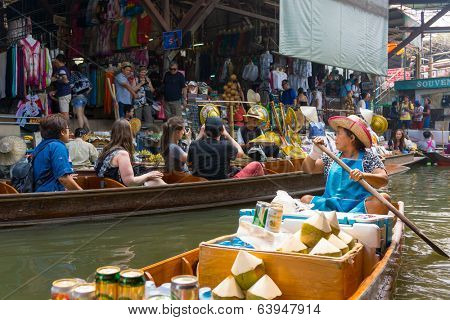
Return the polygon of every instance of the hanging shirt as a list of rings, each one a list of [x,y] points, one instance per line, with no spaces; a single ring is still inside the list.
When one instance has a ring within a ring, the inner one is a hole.
[[[267,51],[260,56],[260,61],[261,71],[260,76],[261,80],[267,80],[269,79],[270,71],[270,66],[273,62],[273,56]]]
[[[33,86],[39,86],[39,80],[40,58],[40,51],[41,47],[39,41],[37,41],[32,45],[29,43],[27,38],[22,39],[18,42],[21,44],[23,52],[25,56],[25,77],[26,75],[25,81],[26,85]]]

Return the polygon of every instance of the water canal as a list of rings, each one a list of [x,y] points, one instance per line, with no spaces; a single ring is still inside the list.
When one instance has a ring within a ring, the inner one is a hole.
[[[104,265],[119,265],[125,267],[141,267],[193,248],[202,241],[234,232],[237,226],[238,206],[200,211],[158,216],[136,217],[120,220],[52,225],[0,230],[0,299],[49,299],[51,281],[59,278],[78,277],[92,281],[96,267]],[[388,189],[395,199],[405,201],[407,215],[446,251],[450,253],[450,170],[436,167],[421,166],[412,170],[406,174],[392,177]],[[396,286],[395,299],[450,299],[450,263],[431,253],[431,249],[410,231],[408,231],[399,277]]]

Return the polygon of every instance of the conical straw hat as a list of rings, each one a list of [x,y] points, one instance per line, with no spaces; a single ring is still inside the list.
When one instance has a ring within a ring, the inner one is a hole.
[[[302,113],[303,113],[308,121],[315,123],[319,122],[317,111],[318,110],[314,107],[310,106],[301,106],[300,108]]]
[[[24,157],[27,149],[26,144],[21,138],[14,136],[9,136],[1,139],[0,142],[0,165],[8,166],[17,163],[20,159]]]

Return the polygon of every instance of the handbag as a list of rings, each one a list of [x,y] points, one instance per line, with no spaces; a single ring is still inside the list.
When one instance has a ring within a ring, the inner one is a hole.
[[[157,118],[160,120],[166,120],[165,107],[164,105],[161,105],[160,109],[157,115]]]

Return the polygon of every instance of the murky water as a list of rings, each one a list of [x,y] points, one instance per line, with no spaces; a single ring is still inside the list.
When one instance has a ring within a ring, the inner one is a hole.
[[[167,215],[140,217],[102,222],[96,222],[40,226],[16,229],[0,230],[0,299],[48,299],[52,281],[59,278],[78,277],[92,280],[96,268],[103,265],[116,265],[131,267],[141,267],[193,248],[202,241],[234,232],[237,226],[238,207]],[[450,253],[450,191],[449,187],[450,170],[433,167],[421,167],[412,170],[408,174],[393,177],[389,189],[394,198],[405,202],[407,215],[433,239],[437,241],[446,251]],[[406,235],[406,243],[395,295],[396,299],[450,299],[450,262],[442,259],[432,253],[425,243],[408,231]]]

